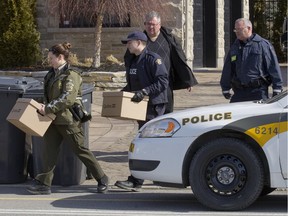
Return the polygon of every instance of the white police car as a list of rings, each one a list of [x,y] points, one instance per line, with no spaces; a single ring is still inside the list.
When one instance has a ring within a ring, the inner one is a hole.
[[[152,180],[156,184],[164,186],[186,187],[191,186],[194,195],[203,205],[216,210],[239,210],[249,206],[261,195],[265,195],[278,188],[286,188],[288,183],[287,176],[287,119],[288,99],[286,91],[264,102],[245,102],[193,108],[161,116],[150,121],[143,126],[131,144],[129,150],[129,167],[133,176],[141,179]]]

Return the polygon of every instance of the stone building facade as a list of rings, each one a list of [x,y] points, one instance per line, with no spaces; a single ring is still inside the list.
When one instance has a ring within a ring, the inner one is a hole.
[[[235,37],[233,31],[235,20],[240,17],[249,17],[249,0],[167,0],[167,4],[172,8],[173,13],[170,18],[162,21],[162,25],[171,28],[180,41],[186,54],[189,65],[194,68],[204,68],[202,67],[220,68],[223,66],[225,55]],[[73,46],[73,51],[79,59],[92,58],[94,51],[94,28],[63,28],[59,27],[60,18],[56,8],[52,10],[48,0],[37,0],[37,17],[38,29],[41,35],[40,41],[40,45],[42,49],[48,48],[54,44],[65,41],[69,41]],[[121,61],[123,57],[126,47],[121,44],[121,39],[125,37],[130,31],[143,29],[144,27],[132,23],[130,27],[115,27],[103,28],[101,40],[101,60],[104,62],[107,56],[112,55]]]

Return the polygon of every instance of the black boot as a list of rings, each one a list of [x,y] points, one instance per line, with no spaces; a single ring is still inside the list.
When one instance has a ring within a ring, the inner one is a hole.
[[[100,180],[97,180],[98,184],[97,193],[103,193],[107,192],[108,188],[109,179],[108,178],[105,174]]]
[[[51,194],[51,190],[50,186],[48,186],[35,179],[34,181],[33,179],[32,185],[27,188],[27,191],[32,194],[37,195],[46,195]]]
[[[118,188],[124,189],[128,191],[139,192],[141,189],[142,185],[140,184],[136,184],[128,180],[126,181],[116,181],[115,186],[120,187]]]

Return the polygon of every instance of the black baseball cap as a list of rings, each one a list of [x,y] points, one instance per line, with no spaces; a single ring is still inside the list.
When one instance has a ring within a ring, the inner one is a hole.
[[[120,41],[124,44],[127,44],[128,41],[135,40],[147,41],[147,37],[146,34],[140,31],[135,31],[131,33],[127,36],[127,38]]]

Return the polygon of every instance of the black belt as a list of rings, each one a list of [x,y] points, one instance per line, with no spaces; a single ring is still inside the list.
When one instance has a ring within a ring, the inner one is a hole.
[[[242,84],[242,87],[245,88],[258,88],[264,85],[264,81],[261,79],[257,79],[259,80],[253,80],[251,81],[247,84]]]
[[[237,89],[238,87],[238,89],[249,88],[258,88],[262,86],[265,86],[265,84],[267,85],[264,80],[260,79],[256,79],[258,80],[253,80],[246,84],[239,83],[241,82],[237,80],[232,82],[232,86]]]

